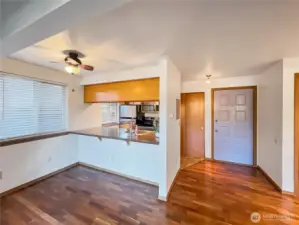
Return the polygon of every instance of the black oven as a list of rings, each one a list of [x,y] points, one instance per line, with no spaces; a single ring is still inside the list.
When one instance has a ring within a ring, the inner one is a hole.
[[[154,117],[146,117],[145,118],[144,113],[139,113],[137,116],[136,120],[136,124],[139,126],[144,127],[153,127],[154,123]]]

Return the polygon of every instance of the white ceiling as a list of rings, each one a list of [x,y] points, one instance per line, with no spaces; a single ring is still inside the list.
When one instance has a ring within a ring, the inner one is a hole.
[[[1,13],[1,18],[4,22],[5,21],[10,17],[13,16],[13,15],[24,7],[28,4],[29,0],[0,0],[2,10]]]
[[[81,24],[47,39],[37,44],[15,53],[11,57],[56,69],[63,70],[63,61],[64,57],[61,52],[66,49],[76,49],[87,55],[82,62],[95,66],[96,70],[92,73],[98,73],[131,68],[151,63],[164,55],[168,55],[182,72],[185,80],[196,79],[210,73],[215,77],[227,77],[259,74],[271,64],[285,57],[299,57],[299,1],[291,0],[138,0],[105,14],[94,18],[87,23]],[[60,63],[51,63],[55,61]]]

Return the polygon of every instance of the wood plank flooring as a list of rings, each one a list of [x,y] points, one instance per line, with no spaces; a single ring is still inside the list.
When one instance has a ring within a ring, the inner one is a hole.
[[[1,225],[51,225],[55,224],[78,225],[96,225],[135,224],[144,225],[148,224],[161,225],[226,225],[230,224],[239,225],[253,224],[250,219],[251,212],[259,212],[264,218],[257,224],[290,224],[294,225],[299,224],[299,199],[292,197],[283,196],[275,190],[257,170],[250,168],[214,162],[204,161],[180,171],[168,203],[157,200],[158,192],[157,187],[141,183],[114,175],[78,166],[39,183],[16,193],[5,197],[1,201]],[[276,215],[277,219],[269,220],[270,215]]]
[[[204,161],[204,158],[200,157],[184,157],[182,158],[181,159],[181,169],[185,169],[189,167],[202,161]]]

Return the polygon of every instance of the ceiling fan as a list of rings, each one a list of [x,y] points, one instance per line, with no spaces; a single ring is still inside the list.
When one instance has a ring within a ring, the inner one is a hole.
[[[93,71],[94,69],[94,67],[90,65],[82,64],[82,61],[79,59],[85,57],[85,55],[75,50],[66,50],[62,52],[66,55],[66,56],[64,60],[67,65],[65,68],[66,72],[70,73],[71,74],[78,74],[80,73],[80,69],[83,69],[89,71]]]

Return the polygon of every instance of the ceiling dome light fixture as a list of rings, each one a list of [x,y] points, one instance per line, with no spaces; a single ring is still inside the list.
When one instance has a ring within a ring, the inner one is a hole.
[[[207,80],[206,81],[207,84],[210,84],[211,83],[210,79],[212,75],[208,74],[209,75],[206,75]]]

